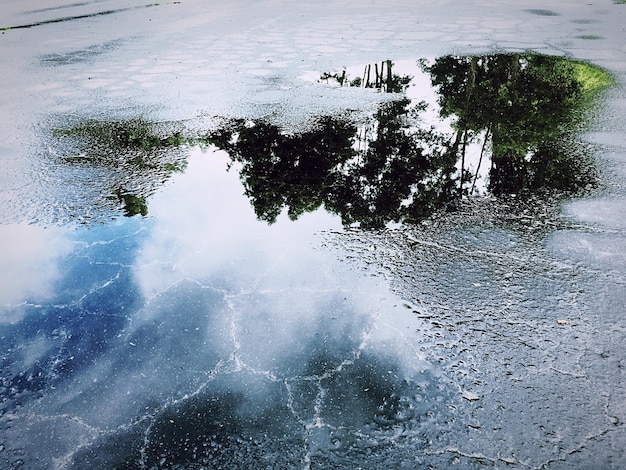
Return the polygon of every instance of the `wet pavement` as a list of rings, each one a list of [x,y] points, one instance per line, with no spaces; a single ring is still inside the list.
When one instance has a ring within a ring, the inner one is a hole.
[[[286,1],[236,2],[207,6],[199,0],[148,4],[104,0],[42,7],[35,2],[6,2],[2,7],[0,45],[2,95],[0,99],[0,286],[0,468],[626,468],[625,287],[626,138],[626,47],[623,42],[626,6],[607,1],[489,2],[322,2],[305,6]],[[343,228],[339,217],[317,210],[292,221],[283,213],[272,226],[258,220],[235,169],[223,150],[188,145],[167,154],[172,171],[134,173],[115,172],[124,164],[67,165],[67,158],[84,159],[83,151],[58,147],[53,130],[89,119],[150,119],[195,135],[229,118],[267,119],[294,132],[306,128],[315,116],[372,112],[386,98],[380,93],[321,85],[309,77],[388,59],[399,61],[446,55],[529,51],[590,61],[612,72],[617,80],[585,135],[601,170],[601,185],[586,196],[523,211],[520,200],[481,198],[425,223],[368,231]],[[147,216],[122,217],[133,190],[147,186]]]

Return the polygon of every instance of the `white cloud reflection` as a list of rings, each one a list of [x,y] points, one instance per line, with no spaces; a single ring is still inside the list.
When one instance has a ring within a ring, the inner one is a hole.
[[[259,279],[260,270],[272,270],[277,264],[286,263],[293,268],[302,265],[302,260],[292,260],[293,250],[308,246],[315,240],[311,227],[334,229],[342,228],[339,218],[321,211],[305,215],[295,222],[288,221],[285,215],[271,226],[257,220],[249,201],[243,194],[243,189],[236,170],[225,171],[228,161],[227,155],[222,151],[204,153],[194,149],[190,158],[189,166],[185,173],[176,176],[166,188],[149,201],[150,212],[155,218],[155,225],[137,260],[139,281],[145,295],[149,297],[181,278],[198,279],[222,270],[236,271],[250,281]]]
[[[37,301],[48,297],[53,294],[52,288],[55,280],[59,279],[60,273],[57,264],[59,258],[69,253],[72,247],[65,229],[52,227],[47,228],[25,224],[0,225],[0,292],[0,305],[8,305],[20,303],[26,301]],[[8,318],[0,315],[0,323],[9,323],[19,320],[19,318]]]
[[[302,363],[308,362],[313,342],[331,354],[344,355],[348,349],[365,347],[377,354],[392,355],[394,361],[407,367],[406,373],[410,376],[425,365],[407,338],[423,327],[409,311],[399,306],[402,302],[390,292],[386,282],[350,268],[337,259],[337,254],[318,247],[320,240],[315,232],[324,229],[341,230],[340,219],[321,210],[304,215],[295,222],[288,220],[285,214],[273,225],[258,221],[240,183],[237,170],[224,171],[229,159],[224,152],[207,152],[193,151],[187,171],[172,180],[171,184],[149,202],[150,212],[155,218],[151,234],[140,248],[135,268],[137,281],[148,303],[134,318],[132,331],[156,320],[170,322],[172,316],[187,315],[167,301],[191,284],[219,291],[228,306],[226,310],[205,306],[209,331],[218,331],[222,346],[216,347],[216,337],[209,340],[224,359],[236,351],[240,359],[256,369],[281,374],[285,369],[284,360],[296,360],[300,350]]]
[[[421,383],[435,372],[417,345],[425,326],[390,290],[385,280],[370,276],[337,258],[337,253],[322,248],[316,230],[341,228],[339,219],[321,211],[305,215],[295,222],[283,219],[271,226],[257,220],[235,171],[224,172],[228,157],[222,153],[193,151],[186,173],[177,175],[148,202],[152,220],[132,219],[104,227],[103,235],[124,239],[116,229],[132,231],[136,221],[150,229],[138,232],[136,257],[133,265],[134,283],[124,276],[126,254],[118,249],[100,252],[101,243],[86,243],[79,255],[95,263],[100,259],[119,267],[119,274],[104,268],[105,282],[88,283],[97,287],[85,295],[77,310],[82,316],[78,324],[68,326],[67,340],[61,349],[36,331],[19,360],[24,367],[52,356],[72,370],[40,399],[28,404],[29,413],[13,423],[9,436],[13,446],[59,462],[60,468],[88,468],[81,459],[124,457],[128,438],[148,456],[151,444],[178,445],[164,442],[158,427],[176,422],[194,429],[199,427],[189,419],[195,406],[211,406],[221,397],[237,397],[237,420],[259,420],[279,409],[283,414],[265,425],[243,430],[252,436],[270,434],[275,427],[294,452],[304,452],[303,441],[312,451],[320,447],[316,435],[353,427],[357,440],[365,423],[371,423],[389,395],[407,393],[406,400],[420,392]],[[203,425],[230,420],[227,409],[216,407]],[[60,441],[40,436],[48,429],[50,417],[54,417]],[[39,267],[48,244],[31,242]],[[107,310],[102,303],[103,299],[123,298]],[[125,316],[117,331],[114,317]],[[230,439],[227,428],[216,439]],[[42,415],[36,424],[25,417]]]

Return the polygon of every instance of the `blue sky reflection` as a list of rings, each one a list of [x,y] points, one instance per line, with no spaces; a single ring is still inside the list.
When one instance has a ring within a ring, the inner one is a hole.
[[[293,222],[281,217],[271,226],[257,220],[235,170],[225,171],[229,159],[224,153],[194,149],[187,170],[171,179],[150,201],[149,218],[131,217],[88,228],[42,232],[19,227],[31,249],[20,253],[33,256],[32,270],[26,262],[20,280],[39,272],[42,302],[4,308],[0,334],[6,339],[0,351],[6,366],[2,376],[4,411],[12,413],[11,425],[4,434],[12,450],[64,468],[78,468],[104,461],[108,466],[123,463],[149,467],[163,458],[175,465],[214,458],[213,451],[187,454],[178,439],[192,430],[199,446],[226,441],[233,455],[247,446],[238,436],[278,436],[266,450],[272,454],[274,446],[292,446],[290,453],[278,453],[284,464],[309,461],[338,447],[331,436],[340,433],[347,447],[356,446],[364,433],[393,433],[394,426],[405,426],[406,417],[396,422],[397,406],[412,415],[413,406],[405,404],[420,394],[435,372],[415,345],[424,325],[400,299],[391,294],[385,281],[352,268],[323,246],[315,231],[342,228],[339,218],[318,210]],[[16,278],[12,301],[34,298],[34,291]],[[215,434],[214,423],[223,421],[230,424]],[[119,443],[124,442],[141,451],[137,454]]]

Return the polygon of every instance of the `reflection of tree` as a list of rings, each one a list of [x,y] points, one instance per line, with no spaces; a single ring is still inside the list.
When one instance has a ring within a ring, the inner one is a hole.
[[[490,188],[495,194],[516,192],[534,187],[537,182],[530,181],[533,173],[529,156],[541,148],[545,150],[567,135],[575,122],[583,102],[583,86],[577,73],[577,64],[562,58],[530,54],[499,54],[479,57],[446,56],[436,60],[427,70],[431,74],[432,84],[438,87],[440,110],[442,117],[454,116],[458,142],[482,133],[485,139],[491,139],[491,153]],[[543,163],[550,165],[551,154],[543,151],[542,162],[534,157],[534,165]]]
[[[124,216],[130,217],[139,214],[145,217],[148,213],[148,209],[145,197],[139,197],[120,188],[115,191],[115,194],[120,202],[124,204]]]
[[[232,160],[242,164],[240,174],[247,195],[251,200],[258,218],[273,223],[285,206],[291,219],[295,219],[303,213],[324,205],[327,210],[340,215],[345,224],[359,223],[362,227],[379,227],[389,221],[409,217],[424,217],[451,198],[449,192],[454,185],[450,176],[455,166],[440,149],[441,143],[432,131],[416,130],[409,132],[412,113],[418,112],[420,107],[410,107],[410,99],[401,99],[384,105],[379,109],[369,130],[370,137],[358,139],[359,129],[348,121],[329,117],[320,118],[312,130],[295,135],[286,135],[276,126],[263,121],[249,122],[235,120],[208,136],[208,141],[227,151]],[[428,154],[424,145],[427,141],[433,147]]]
[[[528,163],[528,190],[533,191],[539,191],[548,188],[559,191],[574,192],[587,187],[597,180],[597,173],[592,156],[587,147],[580,142],[575,140],[570,135],[558,140],[542,142],[537,147]]]
[[[96,168],[101,171],[101,180],[107,187],[100,192],[109,195],[90,203],[95,205],[103,203],[121,205],[125,216],[146,215],[148,211],[146,199],[159,186],[175,172],[183,170],[186,165],[186,158],[181,147],[189,141],[178,131],[173,131],[166,125],[139,118],[123,120],[85,120],[73,125],[55,130],[54,135],[58,140],[65,163],[85,167]]]
[[[437,93],[441,117],[451,119],[454,132],[448,136],[420,126],[420,114],[426,104],[413,104],[404,95],[412,76],[395,74],[391,60],[365,66],[362,77],[351,79],[346,72],[321,75],[322,80],[336,80],[342,86],[359,86],[394,93],[368,121],[357,124],[346,118],[318,117],[308,131],[289,134],[267,121],[232,120],[202,139],[184,138],[181,133],[142,119],[111,121],[88,120],[55,132],[66,144],[65,162],[97,167],[108,177],[109,199],[123,204],[126,215],[147,214],[146,198],[175,171],[184,168],[183,146],[208,141],[227,151],[240,166],[241,178],[258,217],[272,224],[284,208],[292,219],[322,206],[341,217],[345,224],[379,228],[389,221],[420,219],[455,203],[474,189],[479,168],[471,175],[466,160],[467,148],[477,142],[481,149],[479,167],[484,155],[491,155],[489,186],[493,194],[520,193],[548,188],[570,191],[587,185],[594,177],[587,160],[576,143],[575,132],[593,91],[608,86],[606,73],[588,64],[533,54],[495,54],[486,56],[447,56],[436,59],[431,65],[419,60],[422,70],[428,73]]]
[[[320,76],[320,80],[328,81],[330,79],[336,80],[341,87],[345,85],[353,87],[373,88],[388,93],[399,93],[404,92],[411,81],[412,77],[407,75],[403,76],[393,73],[393,62],[390,60],[386,60],[379,63],[375,63],[373,68],[371,64],[367,64],[364,68],[363,75],[350,79],[344,69],[341,74],[337,73],[332,74],[325,72]]]
[[[327,198],[329,190],[334,187],[341,167],[354,155],[351,138],[354,133],[354,126],[346,121],[329,118],[320,118],[315,129],[298,135],[289,135],[282,133],[278,127],[262,121],[257,121],[251,124],[241,120],[236,120],[209,136],[208,140],[228,152],[233,161],[242,163],[240,175],[245,187],[246,194],[251,200],[256,213],[260,219],[273,223],[281,212],[283,207],[287,207],[289,217],[294,220],[303,213],[314,210],[321,206]]]
[[[411,107],[408,98],[383,104],[375,115],[369,130],[370,137],[358,143],[358,157],[350,162],[336,183],[336,187],[327,201],[327,208],[341,215],[344,223],[350,224],[357,223],[365,227],[380,227],[389,221],[410,218],[422,218],[452,200],[450,191],[454,185],[451,175],[454,171],[454,161],[450,161],[441,137],[431,130],[424,130],[414,127],[415,115],[424,108],[421,104]]]
[[[474,187],[478,173],[471,175],[466,167],[466,149],[471,142],[482,141],[480,158],[491,150],[490,189],[494,194],[513,193],[549,188],[569,191],[585,186],[593,176],[574,138],[577,123],[587,102],[580,64],[561,58],[527,54],[500,54],[480,57],[444,56],[429,66],[420,61],[436,89],[442,118],[452,118],[454,134],[447,137],[433,130],[419,127],[419,113],[425,109],[425,104],[412,105],[407,97],[384,103],[367,123],[357,126],[344,119],[325,117],[318,119],[312,130],[298,134],[287,134],[268,122],[235,120],[206,137],[208,141],[227,151],[234,161],[241,163],[241,177],[258,217],[272,223],[285,207],[291,219],[324,205],[327,210],[340,215],[344,224],[358,224],[363,227],[380,227],[390,221],[420,219],[452,204]],[[356,86],[371,85],[386,91],[403,92],[410,78],[393,75],[390,60],[374,67],[374,79],[370,78],[371,66],[365,68],[364,78],[350,81],[346,74],[324,74],[321,79],[335,79],[342,85]]]

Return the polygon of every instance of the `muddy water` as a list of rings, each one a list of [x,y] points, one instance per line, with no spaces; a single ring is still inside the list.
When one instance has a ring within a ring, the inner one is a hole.
[[[150,4],[102,1],[42,6],[20,2],[5,2],[0,27],[1,80],[0,117],[1,282],[0,293],[0,463],[5,468],[399,468],[436,467],[619,468],[625,466],[624,290],[624,95],[621,87],[608,91],[605,107],[586,134],[602,170],[602,183],[596,193],[558,205],[518,211],[519,201],[479,200],[432,222],[373,232],[343,229],[340,218],[317,210],[293,222],[283,213],[273,225],[258,221],[236,171],[223,151],[182,147],[187,166],[165,174],[144,171],[120,180],[114,148],[103,165],[68,165],[68,148],[56,146],[53,129],[87,119],[148,118],[194,133],[215,124],[215,116],[252,119],[267,117],[292,129],[306,128],[312,116],[355,110],[370,114],[384,97],[378,93],[319,86],[305,77],[390,58],[399,60],[459,53],[529,50],[590,60],[612,71],[623,85],[626,63],[623,42],[624,6],[606,2],[575,4],[557,1],[521,7],[513,2],[396,2],[390,5],[337,2],[303,6],[282,2],[232,2],[220,7],[191,1]],[[151,178],[147,216],[123,217],[123,203],[110,189],[134,190],[135,178]]]

